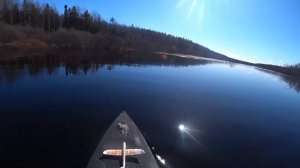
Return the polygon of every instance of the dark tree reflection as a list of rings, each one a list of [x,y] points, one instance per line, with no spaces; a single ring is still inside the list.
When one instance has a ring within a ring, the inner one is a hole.
[[[290,88],[294,90],[298,93],[300,93],[300,77],[297,77],[291,76],[277,72],[270,70],[260,68],[256,68],[256,69],[265,73],[267,73],[274,76],[279,77],[279,79],[283,82],[287,83]]]
[[[0,61],[0,83],[7,82],[11,83],[27,74],[34,76],[44,73],[51,75],[57,71],[59,67],[64,67],[65,71],[65,75],[77,75],[81,73],[86,74],[89,72],[93,72],[98,71],[106,65],[107,70],[113,70],[115,65],[138,66],[156,65],[157,66],[169,66],[178,67],[196,65],[203,65],[213,63],[212,61],[197,59],[191,59],[167,55],[141,52],[131,52],[127,53],[113,52],[108,52],[92,53],[86,52],[65,50],[67,51],[61,51],[54,54],[37,55],[17,58],[12,60],[4,60]],[[287,83],[289,87],[300,93],[300,78],[288,76],[262,69],[258,70],[278,76],[282,81]],[[231,67],[235,67],[235,63],[228,63],[224,62],[223,64],[227,64]]]
[[[13,59],[0,61],[0,80],[12,82],[26,74],[28,74],[31,76],[35,76],[41,73],[46,73],[50,75],[56,72],[57,69],[62,66],[64,67],[66,75],[77,75],[81,73],[87,74],[90,71],[97,71],[102,68],[106,65],[108,70],[113,70],[115,65],[140,66],[154,65],[161,66],[172,66],[177,67],[193,65],[204,65],[210,63],[209,61],[201,60],[196,60],[177,57],[171,56],[166,57],[161,55],[151,53],[137,52],[124,53],[116,52],[108,52],[92,53],[79,51],[75,51],[65,50],[66,51],[61,51],[54,54],[37,55],[31,56],[21,57]]]
[[[15,62],[5,62],[5,63],[0,65],[0,79],[1,83],[0,84],[5,81],[11,83],[18,79],[22,77],[26,74],[25,70],[25,66],[26,65]]]
[[[281,75],[281,80],[287,83],[290,88],[293,89],[298,93],[300,92],[300,78],[293,77],[285,75]]]

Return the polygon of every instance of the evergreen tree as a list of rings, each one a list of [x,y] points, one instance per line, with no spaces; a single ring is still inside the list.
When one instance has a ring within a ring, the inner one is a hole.
[[[63,22],[62,20],[63,24],[62,23],[63,27],[68,28],[70,28],[69,14],[68,7],[66,4],[64,7]]]
[[[30,21],[30,25],[33,27],[38,27],[39,25],[38,26],[39,13],[40,13],[38,9],[35,4],[31,3],[30,6],[30,11],[29,15]]]
[[[44,28],[45,30],[50,32],[51,30],[51,22],[50,13],[50,9],[49,4],[46,4],[46,7],[45,5],[43,13],[44,19],[43,24],[44,22]]]
[[[20,12],[17,4],[14,4],[12,8],[12,24],[19,24],[20,22]]]
[[[69,18],[71,27],[76,28],[80,27],[77,25],[78,21],[78,19],[79,15],[75,6],[73,6],[72,9],[69,14]]]
[[[22,14],[21,19],[23,24],[25,25],[30,24],[29,8],[29,4],[27,0],[23,0],[22,7]]]
[[[11,14],[9,8],[9,1],[7,0],[3,0],[2,9],[2,17],[3,21],[10,24],[12,23]]]
[[[110,20],[110,23],[115,24],[116,22],[113,16]]]
[[[92,20],[90,15],[88,11],[89,10],[86,10],[83,15],[83,30],[88,31],[90,27]]]

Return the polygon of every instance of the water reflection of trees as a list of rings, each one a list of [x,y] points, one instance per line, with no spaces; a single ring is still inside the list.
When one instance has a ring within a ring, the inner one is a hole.
[[[13,82],[15,80],[25,75],[35,76],[42,73],[46,73],[50,75],[56,71],[57,71],[59,67],[64,67],[66,75],[76,75],[82,73],[86,74],[90,71],[97,71],[107,65],[109,65],[105,67],[109,70],[113,70],[114,65],[141,66],[153,65],[160,66],[170,66],[179,67],[193,65],[202,65],[210,63],[210,62],[202,60],[194,60],[171,56],[167,57],[151,53],[142,53],[134,52],[130,53],[106,52],[101,52],[101,54],[88,53],[87,51],[83,52],[81,51],[79,52],[67,50],[68,51],[61,51],[55,54],[37,55],[33,56],[21,57],[8,60],[4,60],[0,61],[0,80],[3,81]]]
[[[291,76],[277,72],[273,71],[260,68],[256,68],[256,69],[265,73],[267,73],[274,76],[279,77],[279,79],[283,82],[287,83],[290,88],[294,90],[298,93],[300,92],[300,78],[298,77]]]
[[[298,93],[300,92],[300,78],[293,77],[285,75],[281,75],[281,78],[280,79],[288,84],[289,87],[293,89]]]
[[[151,53],[135,52],[130,53],[108,52],[90,53],[86,51],[84,52],[81,51],[79,52],[67,50],[68,51],[61,51],[54,54],[38,55],[27,57],[23,57],[17,58],[10,60],[0,61],[0,84],[4,82],[9,82],[11,83],[20,78],[26,75],[35,76],[45,73],[51,75],[56,72],[58,68],[63,67],[66,75],[76,75],[82,73],[86,74],[90,72],[98,71],[103,68],[106,67],[107,70],[113,70],[114,65],[139,66],[146,66],[150,65],[161,66],[169,66],[178,67],[194,65],[203,65],[207,64],[212,63],[211,61],[190,59],[173,56],[165,55],[160,55]],[[279,76],[281,80],[287,83],[289,87],[300,93],[300,79],[261,69],[260,70],[266,73],[270,73],[274,75]],[[229,63],[230,67],[235,65]]]
[[[0,83],[3,83],[1,82],[6,81],[10,83],[14,82],[14,80],[19,78],[23,76],[25,73],[25,69],[23,64],[23,66],[18,64],[7,64],[5,65],[1,65],[0,68]]]

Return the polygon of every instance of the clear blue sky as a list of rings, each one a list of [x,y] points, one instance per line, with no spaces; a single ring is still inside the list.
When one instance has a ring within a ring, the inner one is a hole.
[[[217,51],[232,57],[247,61],[269,63],[282,65],[300,63],[300,0],[83,0],[39,0],[40,3],[48,2],[62,12],[64,4],[79,6],[82,9],[87,9],[91,12],[98,12],[104,19],[108,20],[113,16],[119,23],[129,25],[133,24],[140,27],[147,28],[190,39],[213,50]]]

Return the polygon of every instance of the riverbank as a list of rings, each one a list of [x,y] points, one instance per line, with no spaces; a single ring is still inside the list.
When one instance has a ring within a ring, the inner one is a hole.
[[[194,55],[190,55],[175,53],[160,52],[156,52],[154,53],[166,56],[173,56],[190,59],[199,60],[205,60],[210,61],[223,63],[228,64],[232,64],[236,63],[245,65],[252,66],[265,70],[267,70],[278,73],[286,75],[295,77],[300,78],[300,64],[287,66],[282,66],[266,64],[256,63],[252,63],[244,61],[234,59],[228,60],[230,61],[217,59],[212,58],[208,58]]]

